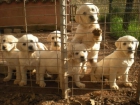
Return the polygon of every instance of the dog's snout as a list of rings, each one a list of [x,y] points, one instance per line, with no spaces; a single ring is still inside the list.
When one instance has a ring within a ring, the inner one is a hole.
[[[33,50],[33,46],[29,46],[28,48],[29,50]]]
[[[91,21],[95,21],[94,16],[90,15],[89,17]]]
[[[7,48],[4,46],[2,46],[2,49],[5,50]]]
[[[132,50],[132,48],[130,47],[128,47],[128,50]]]
[[[85,57],[83,56],[80,57],[81,61],[85,61]]]

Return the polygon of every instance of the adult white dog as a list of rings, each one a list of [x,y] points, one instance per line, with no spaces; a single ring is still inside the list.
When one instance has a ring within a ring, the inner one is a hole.
[[[57,30],[58,31],[54,31],[49,34],[47,38],[47,41],[50,42],[51,42],[50,50],[61,50],[61,32]],[[64,37],[64,43],[67,41],[68,37],[66,37],[68,36]]]
[[[97,68],[91,73],[94,74],[97,79],[97,80],[101,78],[103,74],[103,76],[107,77],[105,78],[109,78],[110,87],[113,89],[118,90],[119,88],[117,84],[116,83],[116,79],[117,77],[122,75],[123,79],[122,77],[125,86],[130,86],[131,88],[132,84],[128,81],[128,73],[130,68],[134,62],[134,55],[135,51],[137,48],[139,44],[138,40],[135,37],[128,35],[121,37],[115,42],[115,44],[117,48],[115,51],[97,63]],[[94,77],[95,76],[91,75],[91,80],[94,81]]]
[[[16,45],[18,41],[18,39],[12,35],[3,35],[1,41],[2,41],[1,44],[1,48],[3,57],[5,60],[8,67],[8,74],[4,79],[4,81],[8,81],[11,80],[13,72],[13,70],[16,70],[16,79],[14,80],[14,84],[18,84],[19,83],[21,78],[19,64],[19,51],[16,47]]]
[[[72,47],[71,45],[68,45],[68,59],[64,65],[65,67],[67,64],[67,71],[65,71],[67,75],[73,76],[74,81],[77,87],[82,88],[86,87],[84,86],[86,85],[80,82],[81,63],[87,62],[86,61],[87,57],[87,53],[86,48],[83,44],[76,44]],[[39,71],[40,77],[40,87],[45,87],[46,85],[46,84],[44,80],[44,76],[46,70],[47,72],[48,73],[55,74],[59,74],[60,76],[59,70],[61,69],[60,65],[61,67],[61,52],[59,51],[42,51],[40,57],[40,67]],[[62,87],[62,84],[60,84],[60,87]]]
[[[94,5],[91,3],[86,3],[79,7],[79,8],[76,13],[75,19],[77,23],[79,23],[78,27],[77,25],[77,31],[76,29],[75,35],[72,40],[71,42],[76,43],[81,43],[85,44],[86,48],[87,46],[88,52],[88,60],[89,60],[91,64],[96,64],[98,57],[98,53],[100,48],[100,44],[102,40],[102,30],[100,29],[100,25],[98,23],[98,15],[99,11],[98,7]]]
[[[20,38],[19,39],[17,44],[17,48],[20,50],[19,55],[20,66],[21,76],[21,80],[19,84],[21,86],[23,86],[27,84],[27,70],[31,70],[35,69],[36,71],[36,83],[39,84],[39,76],[38,72],[39,66],[39,62],[40,52],[43,50],[47,50],[46,46],[43,44],[39,42],[38,43],[38,38],[35,36],[31,34],[26,34],[24,35]]]

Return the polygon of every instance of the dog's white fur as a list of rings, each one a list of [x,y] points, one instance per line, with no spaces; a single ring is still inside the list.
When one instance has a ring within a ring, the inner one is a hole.
[[[64,66],[68,65],[67,66],[67,71],[64,72],[69,75],[75,77],[73,78],[75,83],[77,87],[82,88],[86,87],[84,86],[86,85],[82,83],[81,84],[80,79],[81,63],[86,62],[87,56],[87,52],[85,46],[82,44],[76,44],[72,47],[71,45],[68,45],[67,49],[68,59],[65,63]],[[59,51],[42,51],[40,57],[40,67],[39,71],[40,77],[40,87],[45,87],[46,85],[45,81],[44,80],[44,76],[46,70],[47,72],[48,73],[55,74],[59,74],[60,76],[59,70],[61,69],[60,65],[61,67],[61,52]],[[60,87],[62,87],[62,84],[60,84]]]
[[[58,31],[54,31],[49,34],[47,38],[47,41],[50,42],[51,42],[50,50],[61,50],[61,32],[57,30]],[[68,36],[64,37],[64,43],[67,41],[68,37],[66,37]]]
[[[97,67],[94,72],[94,70],[91,72],[96,75],[94,76],[98,79],[97,80],[101,78],[102,74],[106,77],[109,78],[110,86],[113,89],[118,90],[119,88],[117,84],[116,83],[116,79],[117,77],[122,75],[124,84],[126,86],[130,86],[131,88],[132,84],[128,81],[128,73],[130,68],[134,62],[134,55],[135,51],[139,44],[138,40],[135,37],[128,35],[121,37],[115,42],[115,44],[117,48],[114,52],[107,56],[97,63]],[[95,79],[93,75],[91,75],[91,80],[93,81]]]
[[[1,48],[3,57],[5,60],[8,67],[8,74],[4,79],[4,81],[9,81],[12,77],[13,70],[16,70],[16,79],[14,80],[14,84],[18,84],[20,81],[21,76],[20,75],[19,59],[19,51],[16,47],[16,45],[18,41],[18,39],[12,35],[4,35],[3,37],[2,35],[1,44]]]
[[[38,38],[35,36],[31,34],[27,34],[23,35],[23,36],[19,38],[17,45],[17,48],[20,50],[19,55],[20,66],[21,76],[21,80],[19,84],[21,86],[23,86],[27,84],[27,70],[31,70],[35,69],[36,71],[36,82],[38,85],[39,81],[39,76],[38,72],[39,66],[39,62],[40,52],[43,50],[47,50],[46,46],[42,43],[38,42]]]
[[[79,23],[78,27],[77,25],[77,31],[76,29],[75,35],[72,40],[71,42],[76,43],[81,43],[85,44],[85,45],[89,51],[88,52],[88,58],[91,62],[92,64],[92,62],[96,63],[97,62],[98,54],[100,48],[100,44],[102,40],[102,36],[101,32],[98,31],[98,32],[92,32],[96,30],[101,30],[100,27],[100,25],[98,23],[98,18],[97,13],[98,15],[99,11],[98,7],[94,5],[91,3],[86,3],[79,7],[79,8],[76,13],[75,19],[77,23]],[[97,35],[95,34],[97,33]]]

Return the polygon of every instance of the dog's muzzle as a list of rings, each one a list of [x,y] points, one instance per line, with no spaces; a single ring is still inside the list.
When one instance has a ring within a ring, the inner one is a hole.
[[[131,47],[126,48],[128,49],[128,53],[133,53],[133,51]]]
[[[86,60],[84,56],[81,56],[80,58],[81,62],[85,62]]]
[[[6,50],[6,47],[4,46],[2,46],[2,50]]]
[[[91,22],[94,22],[95,20],[94,16],[90,15],[89,18]]]
[[[28,46],[28,48],[31,52],[32,51],[34,50],[33,47],[33,46]]]
[[[59,46],[58,42],[54,42],[54,46]]]

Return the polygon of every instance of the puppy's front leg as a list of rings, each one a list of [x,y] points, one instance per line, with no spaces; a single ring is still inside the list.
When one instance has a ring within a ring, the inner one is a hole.
[[[132,82],[131,84],[128,80],[128,72],[129,68],[128,71],[127,69],[125,74],[123,74],[122,78],[124,82],[124,85],[130,87],[132,87]]]
[[[22,86],[27,85],[27,69],[26,71],[22,65],[20,68],[21,76],[21,80],[19,84],[19,86]]]
[[[19,84],[20,80],[21,82],[21,78],[20,67],[18,65],[16,68],[16,81],[15,79],[14,84]]]
[[[12,71],[13,71],[8,65],[8,74],[4,79],[3,81],[9,81],[12,77]]]
[[[80,80],[80,75],[78,74],[74,74],[73,78],[74,76],[74,81],[77,87],[81,88],[85,88],[85,84],[81,83]]]
[[[40,87],[45,87],[46,85],[45,80],[44,82],[45,69],[44,67],[40,67],[39,70],[39,79],[40,77],[39,82]]]
[[[117,90],[119,89],[118,85],[116,83],[116,70],[112,70],[117,68],[111,68],[113,69],[110,68],[109,80],[110,84],[110,88]]]
[[[37,65],[36,70],[36,84],[39,84],[40,80],[39,82],[39,67]]]

